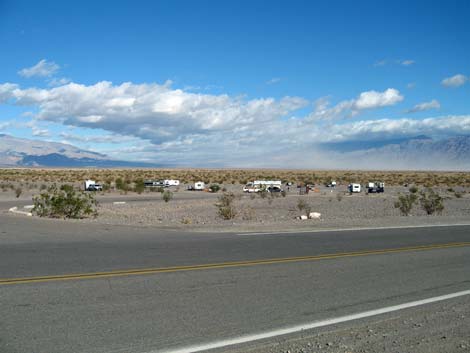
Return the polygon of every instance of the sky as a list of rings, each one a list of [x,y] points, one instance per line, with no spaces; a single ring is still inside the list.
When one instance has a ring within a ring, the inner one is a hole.
[[[287,166],[301,155],[318,153],[318,147],[328,143],[383,141],[425,135],[437,139],[470,134],[470,2],[466,1],[222,1],[19,1],[0,0],[0,132],[19,137],[66,143],[105,154],[117,159],[187,166]]]

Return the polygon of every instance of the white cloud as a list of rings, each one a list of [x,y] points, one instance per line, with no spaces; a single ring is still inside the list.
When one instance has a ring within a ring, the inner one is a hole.
[[[69,83],[72,81],[68,78],[62,77],[60,78],[51,78],[53,79],[49,80],[48,85],[51,87],[55,87],[64,85]]]
[[[273,77],[275,78],[272,78],[266,82],[266,84],[271,85],[278,83],[281,81],[281,78],[277,77]]]
[[[38,125],[50,122],[78,128],[74,133],[64,132],[60,135],[61,139],[95,147],[101,145],[98,150],[120,159],[143,160],[182,165],[204,165],[209,166],[246,165],[247,158],[256,161],[278,161],[276,156],[286,156],[311,150],[318,143],[389,138],[426,134],[433,135],[450,135],[470,133],[470,116],[451,116],[423,119],[380,119],[355,121],[341,120],[368,110],[395,105],[404,99],[398,90],[392,88],[382,91],[364,91],[355,98],[330,106],[328,96],[317,100],[310,115],[295,118],[295,112],[310,103],[301,97],[267,98],[248,99],[226,95],[198,94],[172,88],[170,83],[160,84],[142,84],[124,83],[117,85],[107,82],[99,82],[93,85],[71,83],[58,87],[44,89],[34,88],[23,89],[13,84],[0,84],[0,98],[17,105],[34,107],[35,116],[31,128],[36,125],[36,134],[46,134],[45,128]],[[103,131],[103,135],[89,134],[81,128]],[[113,148],[102,144],[113,144]]]
[[[370,109],[388,106],[394,105],[399,102],[401,102],[404,98],[397,89],[389,88],[383,92],[369,91],[361,93],[357,100],[353,103],[356,110]]]
[[[416,63],[414,60],[404,60],[399,62],[401,63],[400,64],[404,66],[410,66]]]
[[[415,82],[411,82],[407,84],[407,88],[409,89],[412,89],[416,87],[416,83]]]
[[[448,87],[458,87],[463,85],[467,82],[468,78],[465,76],[461,74],[457,74],[457,75],[443,79],[441,83],[445,86]]]
[[[246,100],[226,95],[214,95],[189,93],[179,89],[172,89],[169,82],[162,85],[154,84],[140,84],[124,83],[120,85],[114,85],[109,82],[100,82],[90,86],[73,83],[49,89],[40,89],[36,88],[20,89],[15,86],[0,87],[6,97],[15,100],[18,105],[32,105],[38,108],[38,119],[56,122],[71,126],[97,128],[112,132],[148,139],[157,144],[184,136],[199,134],[208,134],[218,131],[231,132],[246,129],[251,125],[259,127],[284,117],[308,104],[307,100],[297,97],[287,97],[277,100],[269,98]]]
[[[428,102],[419,103],[412,108],[406,111],[407,113],[411,113],[425,111],[433,109],[440,109],[440,103],[436,100],[434,99]]]
[[[342,101],[336,105],[332,107],[329,106],[329,101],[328,97],[321,98],[315,102],[315,109],[310,116],[310,119],[316,120],[335,119],[354,116],[364,110],[373,109],[394,105],[402,101],[404,98],[399,91],[393,88],[390,88],[382,92],[378,92],[374,90],[363,92],[355,99]]]
[[[42,59],[35,65],[31,67],[22,69],[17,73],[20,75],[27,78],[36,77],[50,77],[58,71],[60,67],[56,63],[47,61],[46,59]]]
[[[387,60],[383,59],[384,60],[379,60],[374,63],[374,67],[386,66],[385,65],[387,64]]]
[[[32,134],[33,136],[42,137],[49,137],[50,135],[48,130],[46,129],[41,129],[37,127],[32,127]]]

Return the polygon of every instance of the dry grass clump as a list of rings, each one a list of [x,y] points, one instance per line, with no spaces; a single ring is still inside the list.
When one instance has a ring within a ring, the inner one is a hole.
[[[341,184],[347,184],[352,182],[365,183],[372,180],[380,180],[391,186],[395,185],[412,184],[425,187],[436,186],[470,186],[470,172],[434,172],[412,171],[353,171],[343,170],[339,171],[313,170],[235,169],[53,169],[19,168],[0,169],[0,183],[18,182],[27,183],[71,183],[82,182],[86,179],[93,179],[109,185],[121,180],[128,185],[134,184],[138,181],[148,179],[178,179],[183,183],[190,183],[201,180],[208,184],[214,183],[221,184],[244,184],[249,181],[260,179],[273,179],[288,182],[307,184],[324,184],[334,180]]]

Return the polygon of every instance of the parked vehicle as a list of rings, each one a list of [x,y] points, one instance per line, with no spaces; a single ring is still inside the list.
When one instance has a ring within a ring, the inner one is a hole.
[[[356,183],[351,183],[353,184],[349,184],[348,187],[349,192],[354,193],[360,193],[361,191],[361,185]]]
[[[337,186],[337,182],[335,181],[331,181],[331,182],[326,184],[327,187],[330,187],[335,188]]]
[[[368,193],[383,193],[384,191],[384,183],[382,182],[369,182],[367,188]]]
[[[165,181],[161,180],[153,181],[155,180],[145,180],[144,183],[145,187],[165,187],[168,185],[165,185]]]
[[[194,185],[192,185],[188,186],[187,190],[192,191],[203,191],[205,188],[205,183],[201,181],[197,181],[199,182],[194,183]]]
[[[281,192],[283,191],[281,187],[276,185],[272,186],[270,186],[267,188],[266,189],[267,192],[273,192],[271,193]]]
[[[246,192],[250,193],[254,192],[258,192],[269,187],[274,186],[281,188],[282,182],[279,180],[257,180],[248,183],[244,186],[243,191]]]
[[[164,180],[164,185],[167,186],[178,186],[180,185],[180,181],[178,180]]]
[[[102,189],[103,189],[101,184],[97,184],[94,180],[87,180],[84,182],[85,186],[85,190],[88,191],[102,191]]]

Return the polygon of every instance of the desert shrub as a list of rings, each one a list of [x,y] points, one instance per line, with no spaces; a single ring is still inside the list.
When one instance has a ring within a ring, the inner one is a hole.
[[[338,202],[342,201],[343,197],[342,194],[338,193],[337,192],[336,198]]]
[[[214,193],[216,193],[220,190],[220,186],[217,184],[213,184],[209,186],[210,191]]]
[[[286,197],[287,195],[286,191],[284,189],[283,191],[282,189],[281,194],[282,197]]]
[[[409,192],[413,194],[416,194],[418,191],[418,187],[414,186],[412,186],[409,188]]]
[[[137,179],[134,183],[134,191],[139,194],[141,194],[145,189],[145,184],[143,179]]]
[[[181,223],[184,224],[189,225],[187,224],[192,224],[192,219],[190,218],[184,217],[181,219]]]
[[[129,189],[129,185],[121,178],[117,178],[115,181],[115,183],[116,189],[121,190],[125,192],[127,192]]]
[[[299,199],[297,203],[297,207],[299,210],[300,211],[306,211],[308,214],[311,208],[305,200],[301,199]]]
[[[40,189],[42,191],[47,189],[47,185],[45,184],[41,184]]]
[[[16,198],[19,198],[22,193],[22,189],[23,188],[19,187],[15,189],[15,194]]]
[[[95,207],[97,203],[92,193],[79,192],[75,191],[71,185],[63,185],[59,188],[54,184],[38,196],[33,197],[33,202],[34,206],[32,212],[41,217],[60,218],[72,218],[77,219],[92,215],[98,215]]]
[[[167,190],[165,190],[162,194],[162,198],[166,203],[170,201],[173,197],[173,193],[171,191]]]
[[[414,193],[413,193],[405,195],[401,195],[398,197],[398,201],[395,202],[394,206],[399,209],[402,215],[407,216],[409,215],[414,205],[418,198],[416,194]]]
[[[460,198],[464,195],[460,192],[455,192],[454,194],[456,198]]]
[[[444,209],[443,199],[438,193],[431,189],[427,189],[420,193],[420,202],[421,206],[425,212],[429,215],[431,215],[435,213],[440,214]]]
[[[234,205],[235,195],[232,193],[224,193],[223,195],[219,196],[218,201],[218,203],[216,203],[216,207],[218,208],[218,212],[219,216],[226,220],[229,220],[235,218],[237,214],[237,211]]]
[[[264,199],[268,196],[268,191],[265,189],[263,189],[258,192],[258,193],[261,198]]]

